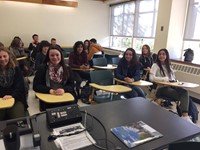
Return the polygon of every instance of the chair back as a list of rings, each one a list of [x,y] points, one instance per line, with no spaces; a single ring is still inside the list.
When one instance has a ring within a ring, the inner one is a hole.
[[[97,70],[90,72],[91,83],[95,83],[101,85],[113,85],[113,75],[111,70]]]
[[[168,150],[199,150],[200,148],[200,142],[178,142],[180,143],[175,143],[169,144],[169,146]]]
[[[118,57],[113,57],[112,60],[112,64],[114,64],[118,65],[118,64],[120,60],[120,58]]]
[[[106,58],[102,57],[98,57],[100,58],[93,58],[92,61],[94,66],[107,66],[107,62]]]

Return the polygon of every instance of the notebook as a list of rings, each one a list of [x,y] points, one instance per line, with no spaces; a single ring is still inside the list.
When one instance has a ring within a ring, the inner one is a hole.
[[[136,146],[144,143],[148,141],[162,137],[163,135],[148,125],[142,121],[137,121],[139,122],[135,122],[129,125],[126,125],[118,127],[111,128],[111,132],[121,140],[127,147],[132,148]]]

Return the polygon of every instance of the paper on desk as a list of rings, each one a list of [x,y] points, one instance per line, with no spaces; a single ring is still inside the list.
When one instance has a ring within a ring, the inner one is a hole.
[[[55,140],[55,145],[56,143],[57,147],[61,148],[63,150],[73,150],[85,147],[91,145],[93,144],[91,143],[96,143],[89,133],[86,131],[85,131],[81,132],[81,133],[69,136],[60,137]],[[53,134],[57,135],[64,130],[75,127],[75,126],[79,126],[83,129],[85,129],[81,123],[78,123],[74,124],[62,127],[56,128],[53,130]],[[65,134],[67,133],[62,133]]]

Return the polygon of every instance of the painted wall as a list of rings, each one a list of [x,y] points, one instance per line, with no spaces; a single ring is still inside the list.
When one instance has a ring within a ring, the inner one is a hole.
[[[95,37],[98,41],[98,42],[104,46],[108,46],[109,26],[109,8],[108,4],[102,2],[89,0],[76,0],[78,3],[78,8],[73,8],[67,7],[36,4],[28,3],[0,1],[0,16],[1,20],[0,27],[0,41],[4,43],[7,46],[9,46],[14,36],[20,36],[24,42],[26,48],[32,40],[32,35],[35,33],[39,35],[39,40],[49,40],[49,42],[52,37],[56,38],[58,43],[63,46],[71,46],[78,40],[82,40],[89,39]]]

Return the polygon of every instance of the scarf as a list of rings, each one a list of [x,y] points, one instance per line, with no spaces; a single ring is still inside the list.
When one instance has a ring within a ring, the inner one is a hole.
[[[60,65],[59,64],[57,65],[56,66],[50,63],[49,64],[49,75],[51,80],[58,83],[61,83],[63,78],[63,67]]]
[[[15,72],[15,69],[13,68],[8,68],[10,69],[6,69],[5,72],[5,73],[0,72],[0,86],[5,88],[9,87],[13,84]]]

